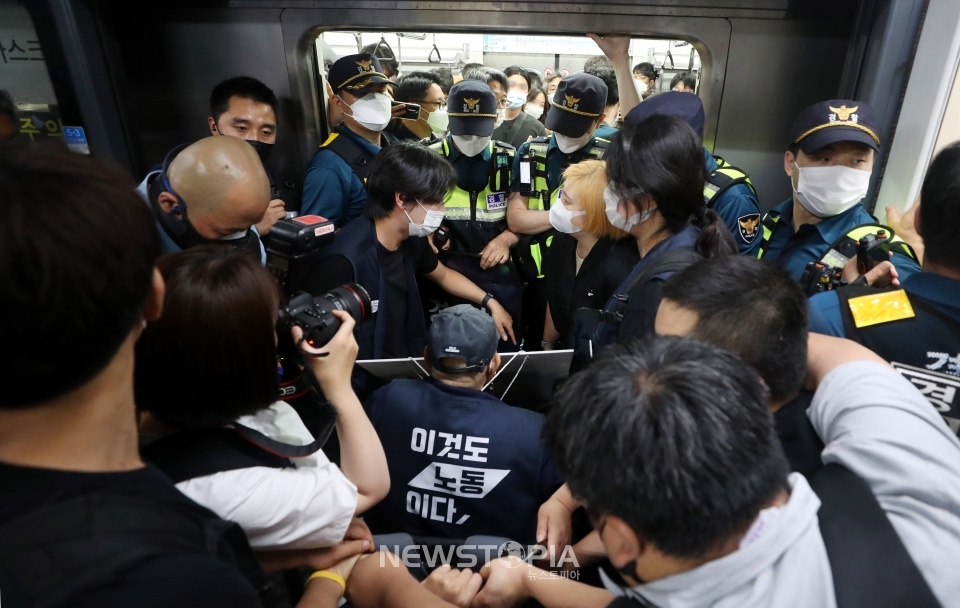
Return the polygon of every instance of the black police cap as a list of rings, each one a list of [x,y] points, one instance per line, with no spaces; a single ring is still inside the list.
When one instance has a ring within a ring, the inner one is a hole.
[[[473,135],[484,137],[492,135],[497,114],[497,101],[496,96],[492,89],[487,83],[473,80],[463,80],[452,87],[449,92],[447,103],[450,133],[454,135]]]
[[[595,124],[605,109],[608,92],[607,86],[600,78],[581,72],[567,77],[560,81],[553,99],[552,105],[545,121],[545,127],[569,137],[581,137]]]
[[[337,60],[330,69],[328,77],[332,88],[336,91],[345,90],[355,95],[362,96],[369,87],[391,82],[382,72],[381,61],[372,54],[357,54],[343,57]]]
[[[880,142],[873,109],[869,104],[853,100],[830,100],[816,103],[803,109],[793,124],[791,131],[791,145],[799,145],[804,154],[810,154],[824,147],[837,142],[850,141],[863,143],[875,150],[879,150]]]

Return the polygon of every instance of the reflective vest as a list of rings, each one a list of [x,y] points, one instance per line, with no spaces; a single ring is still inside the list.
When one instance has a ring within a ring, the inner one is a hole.
[[[558,183],[554,187],[549,183],[547,154],[549,146],[549,137],[534,138],[530,143],[528,152],[533,156],[533,176],[532,191],[528,199],[528,209],[538,211],[549,211],[551,204],[555,204],[562,194],[562,184]],[[525,250],[523,256],[527,258],[527,251],[530,259],[524,259],[524,269],[529,277],[543,278],[543,258],[552,241],[554,230],[550,229],[542,233],[521,239],[520,245]],[[602,160],[609,145],[609,140],[595,137],[586,151],[581,150],[574,152],[570,164],[590,159]]]
[[[714,157],[717,164],[717,168],[707,176],[703,191],[705,204],[709,209],[721,195],[734,186],[741,184],[746,184],[756,197],[756,191],[748,175],[740,169],[729,164],[722,157]]]
[[[370,167],[375,155],[358,145],[348,137],[341,137],[336,133],[331,133],[327,140],[319,146],[321,150],[330,150],[340,157],[353,171],[361,181],[365,184],[369,175]],[[395,137],[386,132],[381,132],[381,141],[385,146],[398,142]]]
[[[458,185],[451,189],[445,196],[445,214],[444,223],[450,228],[453,239],[452,248],[459,251],[478,254],[494,238],[500,235],[506,228],[506,220],[508,192],[512,179],[512,166],[515,149],[507,143],[491,141],[489,145],[490,159],[489,178],[483,190],[479,191],[466,191]],[[449,140],[443,139],[427,146],[445,158],[449,158],[451,152]]]
[[[918,257],[911,246],[898,237],[890,227],[877,223],[860,225],[849,231],[834,242],[819,259],[820,263],[833,268],[841,268],[851,259],[855,258],[857,250],[857,244],[861,238],[870,234],[876,235],[881,230],[886,231],[889,237],[891,251],[897,252],[918,261]],[[762,240],[757,253],[757,259],[763,259],[770,241],[778,226],[780,215],[771,211],[766,214],[762,222]]]

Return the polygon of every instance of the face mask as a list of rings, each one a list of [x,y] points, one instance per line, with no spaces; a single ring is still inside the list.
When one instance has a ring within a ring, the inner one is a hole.
[[[619,211],[619,205],[621,198],[614,190],[612,186],[608,185],[603,194],[606,215],[611,224],[615,227],[628,233],[636,225],[648,219],[652,216],[654,209],[653,207],[642,212],[634,214],[628,218],[624,218]]]
[[[447,130],[449,122],[449,117],[446,109],[441,109],[433,112],[430,112],[427,118],[427,123],[433,132],[438,133],[442,133]]]
[[[563,233],[570,234],[579,232],[583,229],[572,224],[572,218],[586,215],[586,211],[574,212],[570,211],[558,200],[555,204],[551,205],[549,212],[549,219],[552,226],[557,230]]]
[[[409,221],[409,235],[412,237],[425,237],[434,232],[439,228],[444,218],[444,212],[427,210],[419,201],[415,201],[424,210],[426,215],[422,224],[415,224],[405,209],[404,212]]]
[[[555,135],[557,144],[562,153],[569,154],[582,148],[588,144],[593,137],[593,132],[588,132],[577,138],[574,138],[566,136],[557,132]]]
[[[465,135],[461,136],[455,135],[451,135],[456,146],[461,153],[468,157],[475,157],[488,147],[492,138],[490,136],[482,137],[474,135]]]
[[[507,101],[507,107],[511,109],[517,109],[522,107],[526,102],[526,94],[521,93],[518,91],[512,90],[508,92]]]
[[[543,115],[544,109],[543,107],[528,104],[525,108],[524,112],[533,118],[537,120]]]
[[[367,129],[378,132],[383,130],[392,118],[391,98],[381,93],[369,93],[349,106],[352,114],[347,114],[362,126]]]
[[[262,163],[265,163],[273,150],[274,144],[262,142],[255,140],[245,140],[255,149]]]
[[[503,123],[505,119],[505,109],[498,109],[497,113],[497,117],[494,126],[495,129],[499,127]]]
[[[799,173],[798,182],[793,191],[802,205],[810,212],[819,218],[832,217],[850,209],[866,195],[869,185],[871,172],[856,169],[841,165],[821,167],[798,167],[795,162],[795,168]]]

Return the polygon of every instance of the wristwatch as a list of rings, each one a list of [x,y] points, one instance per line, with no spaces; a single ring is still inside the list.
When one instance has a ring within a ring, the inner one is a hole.
[[[493,295],[489,293],[486,293],[480,304],[482,308],[486,308],[488,304],[488,303],[491,299],[495,299]]]

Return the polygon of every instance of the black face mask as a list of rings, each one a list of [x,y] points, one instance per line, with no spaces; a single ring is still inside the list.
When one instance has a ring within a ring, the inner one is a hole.
[[[273,149],[274,145],[275,144],[262,142],[255,140],[245,140],[255,149],[262,163],[265,163],[268,159]]]
[[[149,185],[148,196],[151,207],[156,218],[166,234],[171,238],[175,244],[183,250],[205,245],[230,246],[254,255],[259,260],[261,256],[260,241],[256,232],[249,228],[243,237],[230,239],[209,239],[199,234],[187,216],[186,209],[180,209],[181,218],[177,218],[173,213],[169,213],[163,210],[159,203],[159,196],[164,190],[161,177],[157,175]]]

